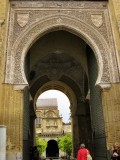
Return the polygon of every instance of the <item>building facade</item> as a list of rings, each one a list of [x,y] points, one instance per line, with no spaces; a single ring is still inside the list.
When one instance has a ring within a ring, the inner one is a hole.
[[[64,123],[62,119],[62,118],[59,113],[57,99],[55,98],[50,98],[48,99],[38,99],[36,105],[36,113],[37,117],[36,122],[36,135],[37,133],[40,138],[41,139],[45,139],[47,141],[47,145],[46,152],[42,155],[45,157],[55,157],[64,156],[64,154],[63,152],[59,150],[57,142],[57,138],[60,137],[64,136],[66,134],[71,133],[71,123]],[[64,105],[63,107],[65,107]]]
[[[60,117],[58,108],[57,103],[57,99],[39,99],[37,102],[37,107],[36,114],[37,114],[36,129],[37,133],[45,134],[49,134],[53,133],[55,134],[56,132],[60,134],[62,133],[62,117]],[[42,126],[38,128],[37,125],[41,124],[40,125]],[[38,130],[39,128],[40,130],[40,131]],[[39,122],[41,123],[38,123]]]
[[[38,96],[49,89],[56,89],[66,94],[70,101],[71,107],[73,146],[73,155],[75,158],[79,143],[84,142],[90,148],[95,160],[99,160],[108,159],[108,152],[115,141],[120,141],[120,97],[120,13],[120,0],[107,0],[103,1],[99,0],[95,0],[62,1],[18,0],[0,0],[0,125],[5,126],[6,128],[6,153],[6,160],[16,160],[29,159],[29,146],[35,144],[35,121],[36,117],[35,110],[36,110],[35,106]],[[0,159],[3,160],[1,153],[0,154]]]

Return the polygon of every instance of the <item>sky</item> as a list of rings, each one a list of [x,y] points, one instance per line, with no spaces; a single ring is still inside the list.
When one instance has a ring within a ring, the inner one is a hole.
[[[70,112],[70,108],[69,110],[70,104],[70,102],[68,98],[65,94],[60,91],[56,90],[50,90],[48,91],[47,91],[41,94],[38,98],[40,99],[41,97],[41,99],[50,98],[57,98],[58,106],[59,114],[62,115],[63,119],[63,122],[68,123],[69,122]]]

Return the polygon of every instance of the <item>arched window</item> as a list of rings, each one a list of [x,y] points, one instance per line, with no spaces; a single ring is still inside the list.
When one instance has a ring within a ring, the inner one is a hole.
[[[57,126],[57,120],[54,120],[54,126]]]
[[[52,112],[48,112],[50,113],[47,113],[47,117],[53,117],[53,113]]]

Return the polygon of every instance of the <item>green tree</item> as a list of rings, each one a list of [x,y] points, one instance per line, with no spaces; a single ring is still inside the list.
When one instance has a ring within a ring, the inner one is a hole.
[[[57,140],[59,149],[67,154],[65,155],[68,155],[70,159],[70,157],[72,152],[72,134],[67,134],[63,136],[58,138]]]
[[[42,153],[46,150],[47,144],[46,140],[45,139],[41,139],[37,136],[39,135],[36,135],[36,142],[37,150],[39,151],[40,157]]]

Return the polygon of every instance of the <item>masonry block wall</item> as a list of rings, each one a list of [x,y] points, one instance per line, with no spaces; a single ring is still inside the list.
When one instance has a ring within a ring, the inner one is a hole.
[[[7,0],[0,0],[0,123],[1,125],[5,125],[7,130],[7,145],[6,147],[7,151],[7,155],[6,159],[8,160],[12,160],[16,158],[16,157],[19,158],[22,156],[22,141],[23,137],[22,136],[23,128],[22,124],[23,118],[23,92],[14,90],[14,86],[10,84],[4,84],[4,73],[5,59],[6,55],[5,54],[5,50],[7,46],[6,42],[7,36],[8,19],[9,7],[9,1]]]
[[[103,90],[102,93],[103,109],[104,116],[105,118],[106,134],[107,146],[108,150],[112,148],[112,147],[115,142],[119,142],[120,140],[120,111],[120,85],[119,83],[117,84],[112,84],[112,87],[111,88],[107,90]]]

